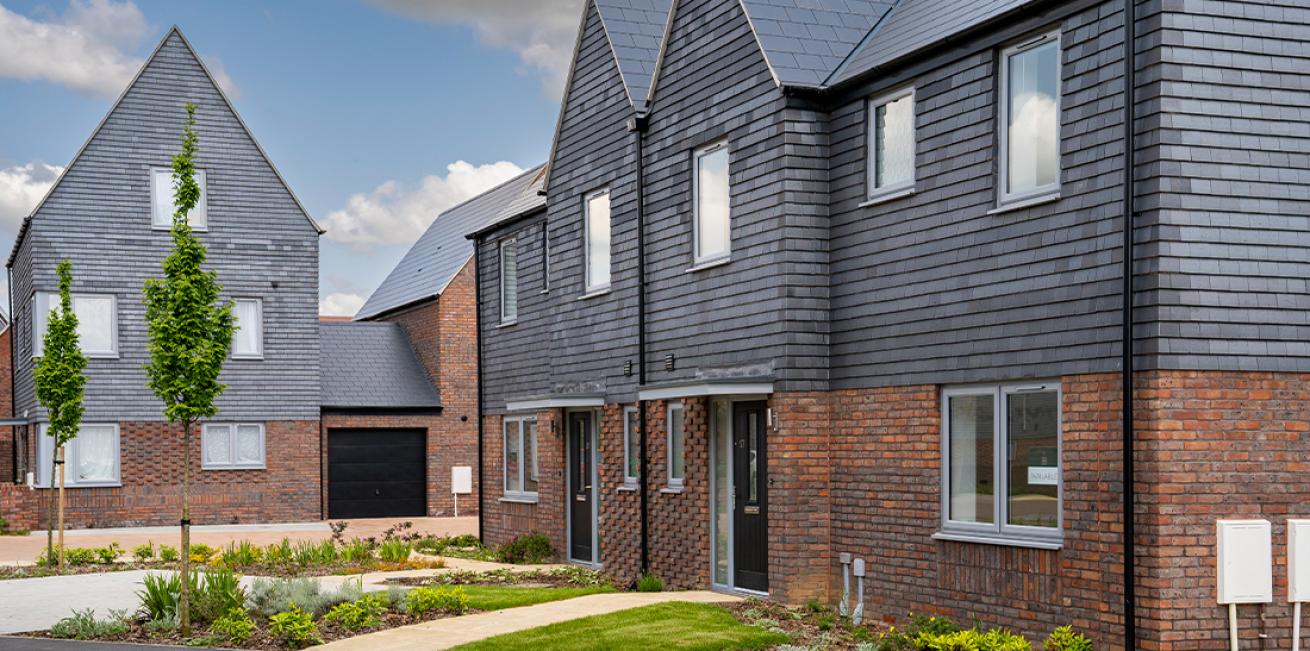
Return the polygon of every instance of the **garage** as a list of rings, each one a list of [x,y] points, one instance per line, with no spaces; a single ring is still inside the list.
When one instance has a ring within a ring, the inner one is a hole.
[[[328,490],[328,517],[334,519],[400,517],[418,517],[426,515],[426,431],[403,429],[328,429],[328,448],[327,476]]]

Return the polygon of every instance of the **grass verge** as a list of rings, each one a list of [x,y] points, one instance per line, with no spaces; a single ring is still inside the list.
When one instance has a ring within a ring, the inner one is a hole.
[[[613,588],[608,586],[598,587],[525,587],[466,585],[464,587],[469,599],[469,607],[476,611],[488,611],[525,606],[605,592],[614,592]]]

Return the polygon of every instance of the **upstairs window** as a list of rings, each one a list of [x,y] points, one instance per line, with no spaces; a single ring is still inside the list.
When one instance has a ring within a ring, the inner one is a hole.
[[[610,196],[607,188],[587,195],[585,207],[585,289],[587,293],[598,292],[608,289],[610,285],[611,247]]]
[[[153,169],[152,174],[152,228],[166,230],[172,228],[173,216],[175,211],[172,169]],[[199,200],[188,216],[188,221],[193,230],[207,230],[207,190],[205,172],[197,169],[193,177],[200,188]]]
[[[730,202],[728,142],[719,142],[695,151],[693,157],[695,170],[693,192],[694,234],[694,264],[701,265],[727,259],[730,254]]]
[[[501,308],[500,323],[506,325],[516,322],[517,318],[518,285],[517,262],[517,241],[513,237],[500,242],[500,304]]]
[[[679,489],[683,487],[685,480],[685,451],[684,414],[682,402],[673,402],[668,405],[666,425],[668,436],[667,450],[668,480],[669,488]]]
[[[914,88],[903,89],[872,99],[869,104],[868,199],[876,199],[906,192],[914,187],[915,177],[915,103]]]
[[[202,470],[261,469],[265,468],[265,433],[263,424],[211,424],[204,424],[202,440]]]
[[[116,298],[111,295],[73,294],[72,299],[73,308],[78,320],[77,331],[81,350],[88,358],[114,358],[118,356],[117,337]],[[33,340],[32,347],[34,357],[42,357],[44,340],[51,311],[59,309],[59,297],[57,293],[37,292],[32,299]]]
[[[234,315],[237,328],[233,338],[232,352],[234,358],[259,359],[263,357],[263,338],[262,303],[261,299],[239,298],[234,301]]]
[[[1001,141],[1002,151],[1000,189],[1000,203],[1028,200],[1058,192],[1060,177],[1060,36],[1058,32],[1044,35],[1036,39],[1004,50],[1001,59]]]

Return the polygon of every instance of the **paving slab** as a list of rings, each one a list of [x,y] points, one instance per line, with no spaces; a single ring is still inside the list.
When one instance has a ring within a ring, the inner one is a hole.
[[[7,637],[0,636],[0,651],[188,651],[215,651],[204,647],[187,647],[156,645],[145,645],[130,643],[102,642],[46,639],[37,638]]]
[[[667,602],[727,603],[740,601],[740,597],[707,591],[649,593],[614,593],[598,594],[516,608],[435,620],[336,641],[317,648],[327,651],[432,651],[445,649],[495,636],[581,618]]]

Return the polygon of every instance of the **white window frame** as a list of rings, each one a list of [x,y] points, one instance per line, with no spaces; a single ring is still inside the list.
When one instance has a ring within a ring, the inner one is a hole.
[[[213,423],[204,423],[201,435],[201,444],[202,470],[261,470],[266,469],[266,431],[264,423],[238,422],[217,422]],[[204,442],[209,429],[223,427],[228,429],[228,442],[231,458],[230,462],[214,463],[208,462],[204,453]],[[257,427],[259,431],[260,443],[260,457],[257,462],[253,461],[238,462],[236,458],[238,441],[237,434],[239,427],[252,427]]]
[[[685,415],[684,406],[681,401],[670,401],[666,406],[666,419],[665,423],[666,437],[666,469],[668,488],[679,490],[685,487],[686,461],[686,444],[687,440],[685,428]],[[672,424],[675,410],[678,414],[678,419],[681,424],[683,443],[683,477],[673,477],[673,462],[674,458],[673,445],[673,429]]]
[[[866,199],[870,201],[884,200],[911,193],[915,187],[917,175],[917,116],[916,91],[915,86],[907,86],[870,98],[867,105],[866,128],[868,133],[866,161]],[[906,97],[910,99],[911,110],[910,123],[910,175],[908,179],[880,187],[877,186],[877,130],[876,125],[877,109]]]
[[[731,154],[728,140],[724,139],[707,144],[694,150],[692,157],[692,238],[693,268],[712,265],[730,260],[732,248],[731,227],[732,222],[731,205]],[[728,186],[727,190],[728,202],[728,212],[725,225],[725,247],[723,251],[702,255],[700,251],[700,212],[699,208],[700,184],[700,160],[709,154],[718,153],[721,149],[728,157]]]
[[[498,252],[499,279],[500,320],[499,324],[503,326],[515,324],[517,320],[518,312],[517,306],[521,276],[518,272],[518,254],[517,237],[509,237],[499,241]],[[516,280],[514,302],[514,309],[512,313],[508,311],[507,290],[505,268],[505,253],[508,246],[514,246],[515,262],[515,274]]]
[[[633,455],[637,455],[637,473],[640,473],[640,449],[633,450],[631,444],[630,416],[638,413],[638,407],[629,406],[623,409],[623,444],[624,451],[623,462],[624,486],[630,488],[634,487],[638,484],[639,478],[637,474],[628,474]],[[640,420],[636,425],[640,429]]]
[[[1037,201],[1059,195],[1063,170],[1060,149],[1062,142],[1061,132],[1062,127],[1063,55],[1060,30],[1055,30],[1006,48],[1001,51],[999,63],[999,83],[997,123],[999,135],[998,186],[998,207]],[[1055,41],[1057,66],[1055,100],[1057,118],[1056,122],[1057,164],[1056,180],[1052,183],[1019,193],[1012,193],[1009,189],[1009,151],[1008,147],[1009,123],[1009,59],[1013,56],[1047,44]]]
[[[59,305],[59,292],[36,291],[32,295],[29,302],[31,313],[31,347],[33,360],[39,358],[43,355],[44,336],[48,328],[49,308],[42,313],[40,309],[41,296],[49,296],[48,307],[52,309]],[[92,350],[82,349],[83,354],[89,359],[115,359],[119,357],[119,335],[117,301],[116,295],[99,293],[71,293],[75,311],[78,298],[109,298],[111,305],[111,318],[109,323],[111,344],[111,350]],[[45,328],[38,327],[38,317],[39,313],[45,320]],[[79,336],[79,348],[82,340]]]
[[[519,456],[519,487],[526,487],[527,480],[531,477],[537,477],[539,482],[539,462],[537,455],[540,446],[534,446],[531,472],[529,472],[523,460],[527,449],[528,441],[526,423],[530,422],[536,424],[537,420],[536,416],[512,416],[504,418],[501,430],[502,444],[502,491],[503,499],[510,501],[527,502],[538,502],[538,491],[529,491],[524,488],[515,492],[509,489],[509,480],[506,450],[503,443],[512,423],[518,429]],[[538,430],[537,435],[539,440],[540,434]]]
[[[259,333],[257,340],[257,351],[253,353],[238,353],[234,345],[233,347],[232,354],[233,359],[238,359],[259,360],[263,359],[265,350],[264,341],[265,330],[264,323],[264,315],[261,298],[253,297],[237,297],[233,299],[236,303],[245,302],[254,302],[256,307],[256,311]]]
[[[69,470],[77,467],[79,450],[77,437],[65,445],[65,488],[121,487],[121,469],[122,465],[121,446],[121,432],[117,423],[89,423],[82,423],[82,427],[111,427],[114,434],[114,480],[77,482],[75,473]],[[51,472],[51,456],[54,452],[53,439],[47,435],[48,423],[44,422],[39,424],[37,435],[36,476],[36,488],[49,488],[53,485],[57,487],[54,476],[46,477],[44,473]]]
[[[204,169],[196,169],[194,178],[200,188],[200,195],[196,205],[187,217],[193,231],[204,232],[208,230],[207,192],[207,177]],[[150,175],[151,197],[150,196],[151,226],[152,230],[167,231],[171,230],[172,224],[172,212],[165,216],[163,223],[156,221],[160,216],[155,213],[156,204],[155,197],[161,190],[158,186],[158,174],[163,173],[172,174],[171,168],[151,168]],[[171,194],[173,190],[170,182],[169,186],[163,189]]]
[[[589,295],[603,293],[611,288],[613,273],[613,211],[612,196],[608,187],[604,187],[584,194],[583,205],[584,220],[583,225],[583,259],[584,287],[585,295]],[[609,228],[610,232],[610,266],[609,273],[605,282],[591,285],[591,236],[590,232],[591,208],[592,200],[601,196],[606,196],[606,200],[610,205]]]
[[[1064,508],[1063,399],[1061,383],[1057,380],[949,387],[941,390],[940,472],[941,514],[941,530],[935,537],[943,539],[1058,549],[1063,541]],[[1057,436],[1057,465],[1059,472],[1057,495],[1057,527],[1040,527],[1008,524],[1009,490],[1009,436],[1006,398],[1010,395],[1035,392],[1056,394],[1057,410],[1056,428]],[[950,520],[950,458],[950,397],[989,395],[993,400],[994,433],[993,452],[993,505],[992,524]]]
[[[540,293],[548,293],[550,290],[550,248],[548,223],[543,221],[541,227],[542,247],[541,245],[542,257],[542,279],[543,287]]]

